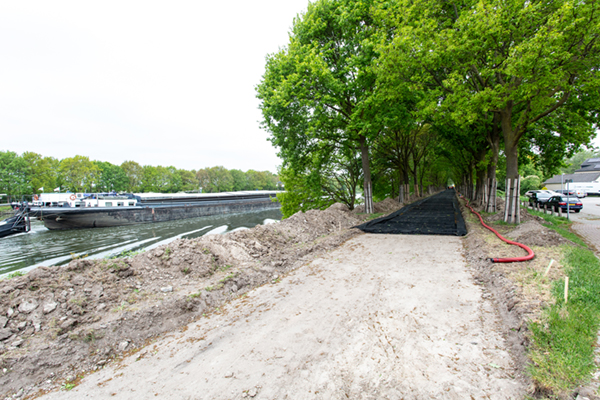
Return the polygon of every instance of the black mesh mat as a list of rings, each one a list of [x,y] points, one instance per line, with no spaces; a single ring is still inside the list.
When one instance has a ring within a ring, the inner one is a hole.
[[[371,233],[400,234],[448,235],[464,236],[467,233],[465,223],[460,211],[459,204],[454,189],[448,189],[438,194],[413,203],[408,205],[388,216],[372,220],[356,227],[366,232]]]

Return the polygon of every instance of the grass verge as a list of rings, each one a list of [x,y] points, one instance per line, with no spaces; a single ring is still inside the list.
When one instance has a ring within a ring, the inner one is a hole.
[[[600,261],[591,250],[577,248],[566,248],[563,260],[565,273],[569,278],[568,302],[564,298],[565,278],[553,282],[552,293],[556,303],[544,310],[540,321],[531,323],[529,327],[531,331],[529,355],[532,362],[527,369],[540,390],[548,395],[563,396],[573,391],[576,387],[589,381],[597,367],[594,361],[594,351],[600,319]]]

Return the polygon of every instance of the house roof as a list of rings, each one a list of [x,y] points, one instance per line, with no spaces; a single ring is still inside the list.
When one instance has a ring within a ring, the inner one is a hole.
[[[600,171],[598,172],[583,172],[571,174],[555,175],[551,178],[544,182],[544,184],[554,184],[563,182],[568,179],[572,179],[574,183],[577,182],[594,182],[600,178]]]
[[[586,160],[581,164],[581,165],[580,169],[576,170],[575,173],[598,171],[600,172],[600,158],[591,158]]]
[[[576,173],[587,172],[600,171],[600,164],[594,164],[590,165],[586,165],[585,167],[583,166],[579,169],[574,172]]]

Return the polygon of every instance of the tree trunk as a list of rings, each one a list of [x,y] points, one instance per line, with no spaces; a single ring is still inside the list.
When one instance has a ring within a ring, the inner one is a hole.
[[[478,170],[476,174],[476,195],[475,193],[476,202],[478,205],[483,206],[484,196],[484,187],[486,182],[487,174],[487,170],[482,168],[482,169]]]
[[[501,125],[500,127],[501,117],[499,113],[494,113],[492,127],[488,136],[488,140],[491,150],[491,159],[487,169],[488,183],[488,200],[486,206],[486,211],[492,213],[497,212],[496,203],[496,188],[497,184],[496,179],[496,174],[499,155],[500,145]]]
[[[518,170],[518,132],[513,129],[512,124],[512,102],[508,102],[507,106],[501,111],[501,126],[505,145],[506,167],[506,178],[512,180],[517,179],[519,175]],[[514,202],[515,196],[509,196],[507,204],[504,205],[510,210],[514,210],[515,205]],[[506,219],[505,222],[509,222]]]
[[[413,180],[414,194],[415,198],[418,197],[418,183],[417,170],[416,165],[413,171]]]
[[[373,208],[372,187],[368,146],[366,142],[366,138],[361,135],[359,139],[361,153],[362,165],[364,180],[364,187],[365,213],[369,214],[373,214]]]

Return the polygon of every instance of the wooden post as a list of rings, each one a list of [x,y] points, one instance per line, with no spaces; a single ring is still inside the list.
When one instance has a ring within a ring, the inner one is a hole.
[[[514,223],[519,224],[520,224],[520,176],[517,176],[515,184],[514,198],[515,210],[514,217],[515,215],[514,222]]]
[[[510,215],[510,199],[511,183],[511,179],[507,177],[506,182],[505,205],[505,212],[504,221],[508,223],[512,223],[512,215]]]
[[[483,187],[483,202],[484,208],[487,212],[488,210],[489,205],[488,202],[488,197],[487,195],[489,182],[489,178],[486,178]]]
[[[550,215],[553,216],[554,214],[554,207],[550,206]]]
[[[562,209],[559,205],[558,210],[558,216],[560,217],[564,216],[562,214]]]
[[[495,178],[493,178],[493,185],[492,183],[493,189],[493,194],[492,192],[493,200],[493,212],[496,212],[497,210],[497,179]]]
[[[399,195],[398,202],[400,203],[404,203],[404,186],[402,183],[399,188]]]
[[[547,276],[554,261],[552,258],[549,264],[544,273],[544,276]]]
[[[547,204],[544,204],[543,206],[544,210],[544,214],[547,214],[547,210],[548,212],[547,208]]]
[[[365,195],[366,196],[365,201],[365,211],[367,214],[371,214],[375,211],[374,210],[372,199],[372,187],[371,182],[369,182],[366,188],[367,189]]]

